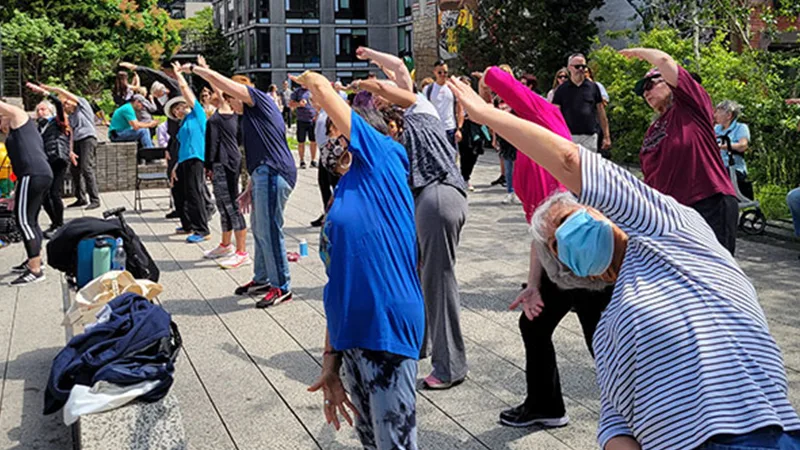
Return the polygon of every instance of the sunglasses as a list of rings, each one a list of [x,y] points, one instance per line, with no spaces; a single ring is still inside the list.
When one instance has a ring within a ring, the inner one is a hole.
[[[447,71],[437,71],[436,74],[439,75],[448,75],[449,72]]]
[[[644,84],[643,87],[643,92],[646,92],[652,89],[657,85],[662,83],[665,80],[661,77],[659,76],[648,79]]]
[[[557,76],[557,79],[561,80],[562,79],[566,79],[570,78],[566,75],[561,75]]]
[[[573,67],[579,70],[585,70],[589,67],[587,65],[583,64],[577,64],[572,66]]]

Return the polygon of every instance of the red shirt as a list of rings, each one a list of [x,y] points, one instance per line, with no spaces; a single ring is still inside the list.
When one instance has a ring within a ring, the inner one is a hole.
[[[678,87],[671,87],[673,94],[673,105],[652,124],[645,135],[640,154],[640,161],[646,184],[688,206],[719,193],[730,195],[736,195],[721,158],[713,127],[713,109],[710,97],[701,85],[697,83],[685,69],[678,66]]]

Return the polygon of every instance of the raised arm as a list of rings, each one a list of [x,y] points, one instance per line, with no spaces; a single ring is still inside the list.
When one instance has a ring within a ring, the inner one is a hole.
[[[77,104],[79,101],[79,97],[63,88],[41,84],[40,83],[40,87],[48,91],[56,93],[64,98]]]
[[[198,55],[197,60],[197,66],[206,69],[210,69],[203,55]],[[219,97],[220,101],[223,101],[223,92],[216,84],[210,83],[213,92]]]
[[[176,92],[180,89],[177,80],[166,75],[166,73],[143,66],[138,66],[127,62],[123,62],[118,65],[124,68],[139,73],[144,73],[168,87],[172,92]]]
[[[350,139],[351,129],[351,109],[347,102],[340,97],[326,78],[320,74],[311,71],[307,71],[298,77],[289,75],[291,80],[302,85],[311,91],[313,97],[315,102],[320,104],[322,109],[325,110],[331,120],[338,130],[348,139]]]
[[[376,80],[359,80],[353,83],[357,89],[363,89],[375,95],[378,95],[386,99],[391,103],[399,106],[403,108],[408,108],[417,102],[416,95],[411,91]]]
[[[632,48],[620,50],[619,54],[629,58],[638,58],[646,61],[658,68],[661,75],[670,86],[675,87],[678,85],[678,64],[670,55],[660,50],[645,48]]]
[[[506,112],[494,108],[488,104],[468,85],[456,79],[450,79],[447,84],[468,113],[472,121],[487,125],[549,172],[568,189],[574,193],[579,194],[582,186],[581,173],[581,164],[577,145],[566,139],[540,126]]]
[[[377,51],[366,47],[359,47],[356,51],[356,56],[362,60],[371,60],[378,64],[382,70],[388,70],[394,73],[395,81],[400,88],[413,93],[413,82],[407,68],[401,59],[395,56]]]
[[[29,120],[29,116],[23,109],[0,100],[0,115],[2,115],[10,118],[10,125],[11,129],[17,129],[23,125]]]
[[[253,106],[254,102],[249,93],[247,87],[230,79],[207,67],[200,65],[191,65],[190,69],[192,73],[196,74],[208,82],[212,87],[221,91],[241,101],[249,106]]]
[[[182,95],[186,101],[189,107],[193,108],[197,100],[195,95],[189,86],[183,74],[183,70],[181,66],[176,62],[171,63],[174,71],[177,76],[178,80],[178,84]],[[191,67],[195,67],[193,64]]]

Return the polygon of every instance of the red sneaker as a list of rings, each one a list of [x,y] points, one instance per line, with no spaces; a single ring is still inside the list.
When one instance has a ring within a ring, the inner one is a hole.
[[[276,287],[272,287],[263,298],[256,303],[256,308],[265,308],[276,305],[283,302],[288,301],[292,299],[292,291],[284,291],[281,289]]]

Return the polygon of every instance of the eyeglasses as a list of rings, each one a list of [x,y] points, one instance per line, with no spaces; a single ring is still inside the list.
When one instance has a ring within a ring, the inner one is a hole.
[[[558,75],[557,78],[559,80],[566,79],[570,78],[566,75]]]
[[[449,72],[447,71],[437,71],[436,74],[441,76],[442,75],[448,75]]]
[[[651,78],[646,81],[643,86],[643,92],[647,92],[653,88],[657,85],[665,81],[661,76],[657,77]]]
[[[571,66],[579,70],[585,70],[589,67],[587,65],[583,64],[577,64]]]

